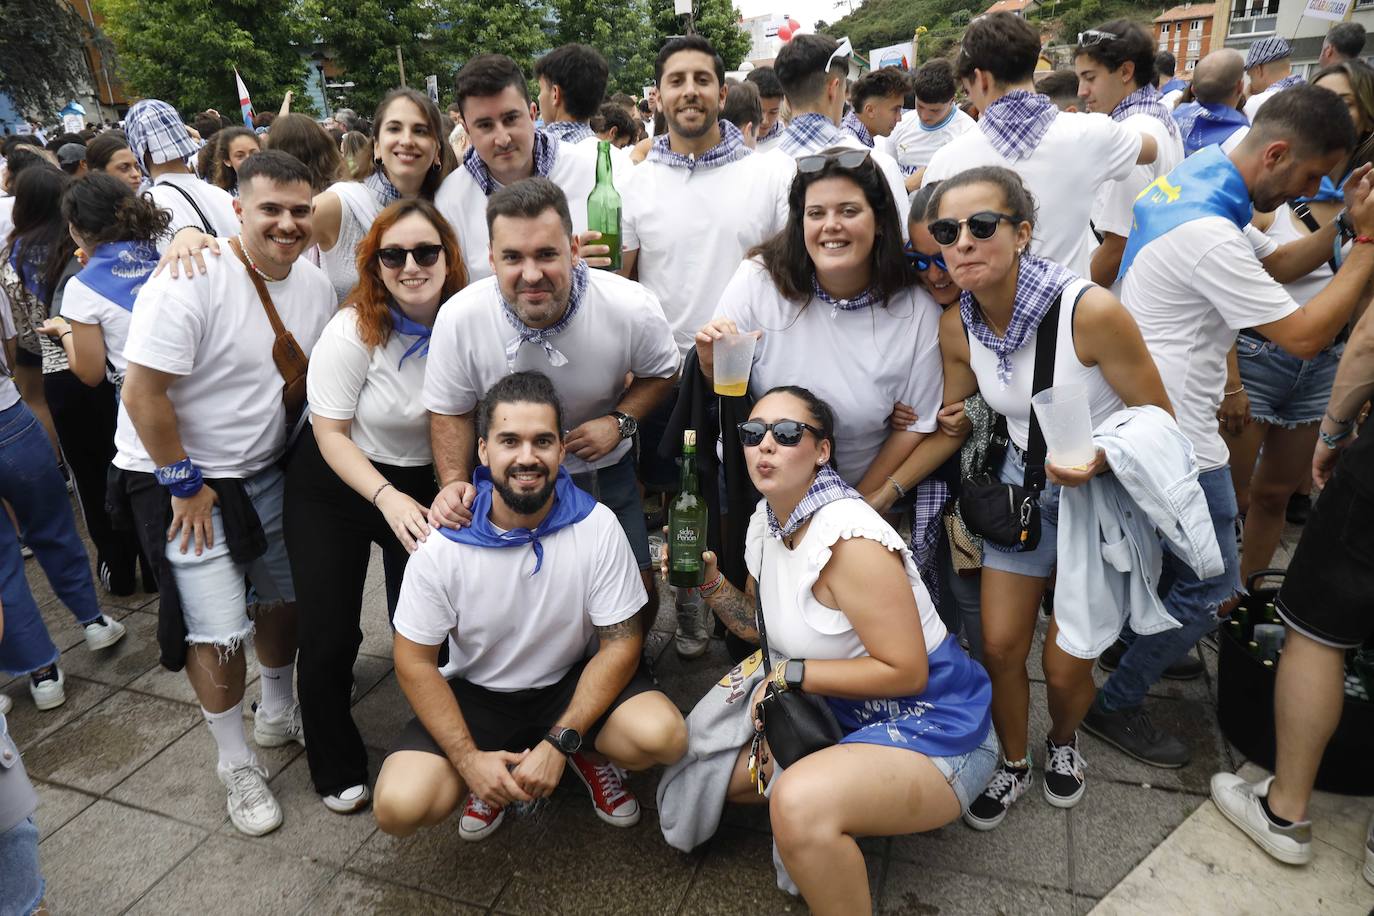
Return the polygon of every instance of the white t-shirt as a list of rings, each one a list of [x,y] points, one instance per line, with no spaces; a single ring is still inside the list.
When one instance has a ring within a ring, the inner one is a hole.
[[[563,404],[565,432],[614,410],[624,393],[626,373],[643,378],[668,378],[678,370],[679,354],[657,298],[646,287],[604,270],[589,270],[587,289],[571,324],[549,340],[569,360],[564,366],[554,367],[542,347],[530,341],[521,345],[512,364],[507,362],[506,345],[518,335],[503,313],[495,277],[467,286],[441,308],[434,329],[423,391],[423,407],[437,414],[460,415],[472,411],[489,388],[512,371],[535,370],[545,373],[552,381]],[[591,465],[569,452],[564,460],[570,474],[615,465],[633,445],[628,438]]]
[[[927,185],[979,166],[1003,166],[1018,173],[1034,197],[1038,210],[1032,253],[1058,263],[1083,276],[1089,275],[1091,252],[1096,243],[1088,226],[1096,193],[1103,184],[1128,177],[1143,144],[1139,133],[1113,121],[1106,114],[1059,113],[1031,155],[1017,162],[1010,161],[994,148],[982,130],[970,130],[935,152],[922,181]]]
[[[1220,468],[1228,463],[1228,450],[1218,430],[1216,415],[1225,386],[1227,354],[1239,330],[1283,319],[1300,308],[1284,288],[1266,273],[1256,254],[1257,241],[1263,243],[1263,235],[1256,230],[1247,234],[1223,217],[1208,217],[1184,223],[1147,244],[1138,254],[1123,281],[1122,300],[1134,316],[1169,394],[1181,430],[1193,443],[1201,470]]]
[[[783,230],[788,215],[787,194],[797,167],[789,157],[776,152],[765,154],[756,153],[724,165],[691,170],[648,159],[634,168],[622,190],[624,248],[638,251],[638,279],[658,297],[681,354],[694,346],[695,333],[714,316],[723,289],[749,249]]]
[[[333,420],[351,420],[350,438],[369,459],[385,465],[404,467],[420,467],[432,463],[428,415],[416,392],[423,389],[427,357],[418,351],[401,362],[402,357],[418,338],[393,332],[382,346],[369,348],[359,338],[356,308],[342,307],[326,325],[310,355],[307,389],[311,413]]]
[[[1184,159],[1182,140],[1177,131],[1171,133],[1168,127],[1157,118],[1146,114],[1135,114],[1120,123],[1141,134],[1153,137],[1157,146],[1157,156],[1153,163],[1134,166],[1127,177],[1105,184],[1099,189],[1093,210],[1093,222],[1099,232],[1115,234],[1124,238],[1129,235],[1133,220],[1132,209],[1138,195],[1147,186],[1161,176],[1166,175]]]
[[[204,231],[204,222],[189,201],[177,189],[189,194],[211,225],[212,234],[218,237],[226,237],[239,234],[240,222],[233,208],[233,198],[224,190],[189,174],[166,174],[159,177],[147,192],[158,207],[170,212],[171,218],[166,234],[158,239],[158,251],[162,254],[178,230],[189,226]]]
[[[949,115],[937,127],[925,127],[915,110],[905,113],[888,140],[890,154],[894,156],[899,166],[906,168],[920,168],[928,165],[938,150],[965,133],[976,128],[977,122],[966,114],[956,105],[951,110]]]
[[[887,420],[897,400],[913,407],[919,419],[908,431],[933,433],[942,402],[943,378],[938,330],[941,311],[921,285],[913,285],[884,306],[843,312],[814,297],[803,306],[782,296],[757,258],[742,263],[723,293],[718,314],[734,320],[742,331],[762,330],[749,379],[750,394],[756,398],[779,384],[804,384],[833,408],[836,422],[837,471],[848,483],[858,484],[891,432]]]
[[[1265,90],[1249,97],[1246,101],[1243,107],[1244,112],[1252,123],[1262,107],[1271,98],[1283,90],[1272,86]]]
[[[1162,95],[1160,100],[1163,105],[1171,111],[1175,109],[1181,100],[1184,93],[1184,89],[1176,89]]]
[[[64,288],[61,313],[67,320],[100,326],[107,358],[117,376],[122,377],[126,373],[127,363],[124,353],[132,314],[82,282],[79,275],[71,278]]]
[[[0,305],[0,410],[7,410],[21,400],[17,386],[11,377],[12,367],[6,366],[4,343],[17,336],[11,310],[7,301],[2,301]],[[4,298],[2,293],[0,298]]]
[[[435,205],[454,228],[467,269],[469,282],[492,276],[489,258],[490,239],[486,222],[487,197],[468,169],[460,164],[444,181],[435,196]],[[596,144],[569,144],[560,142],[556,159],[548,177],[565,192],[576,234],[587,230],[586,202],[595,185],[597,153]],[[625,192],[625,176],[612,165],[613,180],[623,199]]]
[[[124,353],[127,362],[180,376],[167,390],[176,414],[181,443],[194,463],[210,478],[246,478],[280,458],[286,442],[285,414],[281,400],[283,380],[272,358],[274,332],[246,268],[220,238],[222,257],[206,259],[206,274],[173,279],[167,271],[149,280],[137,296]],[[326,276],[315,266],[298,259],[286,279],[266,284],[280,319],[308,355],[335,309],[333,290]],[[126,409],[121,403],[115,439],[117,467],[151,473],[156,467],[137,435]]]
[[[530,545],[493,549],[458,543],[438,533],[428,538],[409,559],[394,618],[395,631],[413,642],[431,646],[449,640],[451,662],[445,672],[490,690],[507,692],[548,686],[557,682],[576,664],[595,653],[598,643],[595,627],[617,624],[633,617],[647,597],[632,550],[612,510],[598,503],[585,519],[542,539],[543,559],[539,572],[532,575],[536,557]]]

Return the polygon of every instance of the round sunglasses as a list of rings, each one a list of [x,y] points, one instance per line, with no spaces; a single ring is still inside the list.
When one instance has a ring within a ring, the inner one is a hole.
[[[993,211],[982,211],[963,219],[944,218],[936,220],[928,224],[927,229],[938,244],[947,248],[957,243],[962,226],[966,224],[972,237],[977,240],[985,240],[991,238],[996,232],[1000,222],[1004,221],[1014,225],[1017,221],[1013,216]]]
[[[419,267],[429,267],[434,265],[443,251],[443,246],[436,244],[423,244],[410,249],[395,247],[382,248],[377,251],[377,257],[384,267],[395,270],[403,268],[406,262],[407,256],[412,256]]]
[[[771,431],[775,442],[781,446],[791,447],[799,444],[805,432],[810,430],[818,439],[823,438],[822,432],[815,427],[799,421],[785,419],[768,423],[756,419],[738,423],[737,428],[742,444],[748,447],[758,446],[766,434]]]
[[[912,263],[917,271],[923,273],[929,270],[934,265],[947,272],[948,268],[944,259],[942,253],[928,254],[915,250],[908,242],[904,249],[906,256]]]

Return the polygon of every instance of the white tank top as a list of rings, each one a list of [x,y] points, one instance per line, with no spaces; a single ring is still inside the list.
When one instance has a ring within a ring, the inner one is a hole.
[[[1300,305],[1304,305],[1319,293],[1333,279],[1333,273],[1328,262],[1324,261],[1320,266],[1305,276],[1284,285],[1286,291]],[[1270,226],[1264,233],[1280,245],[1307,237],[1307,233],[1295,225],[1296,217],[1287,203],[1276,209]]]
[[[1012,368],[1011,384],[1004,388],[997,378],[997,356],[966,331],[969,346],[971,367],[978,381],[979,391],[990,407],[1006,418],[1009,436],[1022,451],[1028,448],[1031,396],[1038,329],[1011,358]],[[1094,428],[1112,413],[1123,408],[1124,404],[1097,367],[1085,366],[1078,358],[1073,341],[1073,321],[1078,299],[1082,292],[1094,284],[1080,277],[1065,288],[1059,316],[1053,384],[1082,384],[1088,392],[1090,415]]]

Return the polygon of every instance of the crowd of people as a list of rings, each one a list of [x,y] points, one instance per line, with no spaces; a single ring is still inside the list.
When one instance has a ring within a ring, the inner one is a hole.
[[[849,80],[850,43],[804,34],[738,82],[703,37],[672,37],[658,54],[650,97],[607,96],[607,60],[583,44],[553,49],[529,73],[498,52],[465,63],[446,114],[423,92],[393,89],[368,121],[345,109],[323,123],[284,108],[252,129],[147,98],[132,105],[119,130],[5,140],[0,210],[0,499],[0,670],[25,677],[39,710],[65,702],[60,656],[25,580],[30,553],[97,653],[126,636],[99,596],[157,592],[160,663],[188,676],[214,744],[230,822],[250,837],[276,830],[283,817],[253,746],[303,745],[315,789],[330,812],[371,811],[383,831],[402,837],[457,815],[463,840],[482,841],[515,809],[549,795],[571,769],[604,823],[628,828],[641,818],[625,772],[666,766],[656,793],[661,829],[672,846],[690,851],[714,834],[726,803],[769,805],[779,885],[820,913],[865,912],[872,903],[859,837],[925,832],[955,821],[993,831],[1041,776],[1046,802],[1068,809],[1088,791],[1080,729],[1150,766],[1187,766],[1193,749],[1152,719],[1146,692],[1160,679],[1202,676],[1196,646],[1225,620],[1297,511],[1307,526],[1276,602],[1288,634],[1276,686],[1277,775],[1254,785],[1222,772],[1211,783],[1216,806],[1276,859],[1300,865],[1313,856],[1307,801],[1341,708],[1344,655],[1374,634],[1374,551],[1359,522],[1374,505],[1374,427],[1356,436],[1374,390],[1374,320],[1364,316],[1374,267],[1374,75],[1347,25],[1332,29],[1319,72],[1302,79],[1282,38],[1208,55],[1185,82],[1139,24],[1118,19],[1077,35],[1073,70],[1039,74],[1040,35],[1019,16],[999,12],[971,22],[953,58]],[[369,554],[380,547],[396,676],[414,714],[374,776],[351,708]],[[12,698],[0,696],[0,861],[0,903],[30,913],[43,899],[32,794],[2,722]],[[738,665],[702,697],[664,695],[644,648],[663,594],[673,599],[673,651],[694,660],[720,635]],[[681,479],[710,507],[701,586],[666,587],[659,578],[683,547],[658,535]],[[1086,398],[1095,458],[1057,463],[1031,399],[1061,385]],[[717,342],[740,333],[757,338],[744,396],[714,394]],[[621,208],[619,243],[589,229],[588,200],[608,151]],[[1042,609],[1049,732],[1031,736],[1029,656]],[[262,674],[246,735],[245,644],[251,640]],[[94,573],[78,530],[72,495],[95,551]],[[1324,494],[1305,516],[1313,477]]]

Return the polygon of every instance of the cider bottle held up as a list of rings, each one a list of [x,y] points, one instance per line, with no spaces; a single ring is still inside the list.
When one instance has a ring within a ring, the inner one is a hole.
[[[607,269],[618,270],[622,267],[621,234],[621,198],[612,181],[612,167],[609,141],[598,141],[598,154],[596,170],[596,183],[587,201],[588,229],[601,233],[601,243],[609,246],[611,263]]]
[[[707,512],[699,481],[696,463],[696,431],[689,429],[684,431],[684,439],[679,492],[669,508],[669,583],[676,587],[695,587],[704,583],[704,569],[701,556],[706,547]]]

